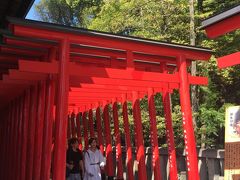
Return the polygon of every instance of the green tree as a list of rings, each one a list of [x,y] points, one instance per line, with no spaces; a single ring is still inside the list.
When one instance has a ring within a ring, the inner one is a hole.
[[[188,10],[185,2],[180,1],[177,3],[173,1],[167,0],[161,0],[163,1],[155,0],[140,0],[142,1],[136,0],[129,1],[127,0],[120,0],[118,1],[106,1],[103,5],[100,11],[89,27],[91,29],[120,34],[147,38],[159,40],[169,41],[173,42],[188,43],[189,35],[188,31],[189,25],[188,15],[185,14]]]
[[[98,11],[100,7],[102,0],[42,0],[38,3],[40,4],[35,5],[36,12],[37,12],[41,20],[45,22],[48,22],[60,24],[71,26],[83,27],[87,27],[88,25],[95,16],[95,15]]]
[[[231,104],[239,104],[239,101],[236,95],[240,93],[239,88],[239,79],[237,74],[239,74],[239,67],[237,66],[229,68],[222,70],[218,70],[216,62],[216,57],[218,57],[238,51],[239,51],[239,40],[240,36],[239,31],[233,32],[213,40],[209,40],[206,36],[204,32],[197,29],[197,44],[203,46],[213,49],[214,55],[209,62],[199,62],[198,67],[198,71],[199,75],[209,76],[209,83],[208,87],[199,87],[199,93],[200,107],[196,117],[198,117],[197,128],[198,143],[204,145],[208,146],[212,145],[216,145],[216,147],[223,147],[224,141],[224,121],[225,107]],[[214,1],[210,0],[201,1],[203,0],[198,0],[197,8],[196,21],[197,26],[199,27],[202,20],[208,17],[225,10],[236,5],[240,3],[240,0],[226,1],[218,0]]]

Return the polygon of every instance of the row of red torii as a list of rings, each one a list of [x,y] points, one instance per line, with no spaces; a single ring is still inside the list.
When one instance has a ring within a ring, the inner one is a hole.
[[[211,51],[207,49],[144,39],[116,35],[26,20],[9,19],[9,32],[3,35],[5,44],[1,46],[0,65],[8,70],[2,69],[2,80],[0,80],[0,87],[1,105],[5,105],[1,113],[3,119],[1,123],[1,144],[5,144],[1,150],[1,167],[0,174],[3,179],[19,179],[24,180],[37,179],[49,179],[51,162],[52,158],[52,179],[57,180],[65,179],[66,148],[68,115],[74,120],[82,116],[83,121],[80,127],[80,121],[76,121],[77,133],[74,129],[70,130],[80,138],[82,125],[83,139],[86,145],[88,137],[95,136],[93,122],[93,110],[96,111],[96,117],[97,137],[99,141],[101,152],[105,151],[107,164],[105,173],[109,176],[115,176],[113,161],[110,128],[109,105],[112,104],[113,113],[114,137],[116,146],[117,178],[123,178],[123,173],[118,115],[118,103],[122,104],[122,113],[124,124],[125,138],[127,154],[127,179],[134,179],[133,172],[132,148],[130,136],[127,107],[127,102],[132,102],[134,124],[136,152],[136,160],[138,164],[138,179],[147,180],[140,105],[140,99],[147,95],[148,99],[152,149],[153,154],[152,167],[155,179],[161,179],[156,116],[154,101],[154,95],[158,92],[162,93],[166,123],[170,170],[170,179],[177,179],[176,158],[170,106],[170,95],[174,89],[179,89],[182,117],[188,177],[199,179],[197,155],[194,134],[189,89],[191,85],[207,85],[207,78],[203,77],[192,76],[186,71],[194,59],[207,60],[211,57]],[[101,117],[101,107],[103,112],[103,118]],[[101,126],[103,119],[104,131]],[[51,150],[52,144],[54,145],[52,154]]]

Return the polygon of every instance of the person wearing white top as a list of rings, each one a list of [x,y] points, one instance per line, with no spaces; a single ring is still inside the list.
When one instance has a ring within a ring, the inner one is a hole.
[[[103,169],[105,165],[104,158],[102,154],[97,148],[97,143],[95,138],[90,138],[89,141],[89,145],[90,145],[89,149],[85,152],[84,157],[85,172],[84,176],[84,180],[101,180],[101,169]]]

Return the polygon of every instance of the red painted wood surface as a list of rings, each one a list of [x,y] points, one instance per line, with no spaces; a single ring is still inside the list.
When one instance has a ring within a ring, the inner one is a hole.
[[[58,81],[59,81],[58,86],[57,104],[56,109],[55,133],[54,153],[53,168],[53,180],[63,180],[65,179],[66,163],[66,157],[65,159],[66,154],[67,132],[67,120],[66,122],[67,116],[68,97],[69,85],[69,70],[68,66],[69,60],[69,42],[67,38],[66,38],[60,42],[61,47],[60,45],[61,52],[60,59],[61,63],[59,67],[59,71],[60,73]]]
[[[34,148],[35,130],[35,125],[37,114],[37,106],[30,106],[30,116],[28,125],[28,138],[27,140],[28,144],[27,149],[27,153],[26,176],[26,180],[32,180],[33,178],[33,168],[34,152]],[[31,88],[31,95],[30,100],[31,98],[30,104],[37,104],[37,98],[38,90],[36,84],[35,86]]]
[[[208,60],[210,57],[208,53],[195,50],[187,50],[189,49],[184,50],[176,48],[170,48],[166,46],[157,46],[153,44],[134,41],[124,41],[120,39],[112,38],[104,38],[104,39],[100,36],[95,36],[84,34],[72,34],[63,32],[51,31],[44,29],[40,29],[32,27],[13,25],[12,29],[15,35],[28,37],[35,38],[41,38],[45,39],[58,40],[62,39],[63,36],[67,36],[70,40],[71,42],[76,43],[80,43],[87,44],[93,46],[102,46],[107,48],[124,49],[128,49],[132,51],[141,52],[159,55],[171,56],[175,56],[181,54],[187,54],[186,58],[191,59],[195,59]]]
[[[110,128],[109,110],[109,105],[105,103],[104,105],[103,112],[103,118],[104,126],[105,140],[106,152],[105,150],[106,158],[106,172],[108,176],[114,176],[113,159],[112,148],[112,144]]]
[[[96,119],[97,133],[98,137],[97,135],[99,147],[101,152],[102,152],[103,155],[104,152],[104,144],[103,139],[103,135],[102,131],[103,133],[102,125],[101,112],[100,107],[97,107],[96,110]]]
[[[240,64],[240,52],[238,52],[228,55],[218,58],[217,59],[218,66],[220,69],[225,68],[236,65]]]
[[[116,174],[118,179],[123,179],[123,170],[122,157],[121,140],[121,135],[119,130],[119,126],[118,111],[118,105],[116,101],[113,104],[113,115],[114,127],[114,131],[116,151],[116,161],[117,165],[116,166],[117,170],[117,174]]]
[[[175,148],[174,135],[172,123],[171,110],[170,96],[169,92],[165,91],[162,94],[163,105],[164,109],[165,121],[166,131],[168,147],[169,161],[169,174],[170,180],[177,180],[178,178],[177,164],[176,157],[176,152]]]
[[[133,164],[132,149],[130,133],[129,123],[128,114],[127,103],[126,99],[126,95],[123,95],[122,106],[122,111],[124,127],[125,136],[126,152],[127,158],[126,156],[127,173],[127,177],[129,180],[133,180],[134,179],[133,170]]]
[[[77,129],[77,135],[79,142],[79,149],[82,150],[83,150],[82,139],[82,132],[83,130],[81,125],[82,119],[82,113],[78,111],[76,119]]]
[[[27,137],[28,133],[29,121],[30,115],[29,117],[30,107],[30,89],[26,90],[24,98],[24,104],[23,119],[24,117],[23,126],[22,144],[22,150],[21,167],[21,178],[19,179],[23,180],[26,179],[26,166],[27,162],[26,160],[28,155],[27,152],[27,146],[28,140],[27,142],[28,136]]]
[[[158,145],[157,125],[156,116],[156,112],[154,98],[154,92],[152,88],[149,88],[148,91],[148,105],[149,113],[150,123],[151,137],[152,155],[152,167],[154,175],[154,179],[159,180],[161,180],[160,165],[160,161]]]
[[[133,109],[133,115],[135,130],[135,135],[136,153],[136,159],[138,163],[138,179],[141,180],[146,180],[147,178],[146,168],[145,161],[145,154],[144,143],[142,127],[141,115],[140,104],[138,94],[137,92],[133,92],[133,103],[132,101]]]
[[[186,61],[185,57],[181,56],[179,58],[179,68],[180,82],[181,80],[180,87],[180,100],[183,122],[183,127],[184,137],[186,156],[186,163],[187,167],[188,177],[193,177],[197,180],[199,180],[198,163],[197,156],[195,139],[192,121],[192,116],[190,98],[190,92],[189,85],[187,77],[187,72]]]
[[[46,85],[45,81],[43,81],[38,84],[38,94],[37,113],[37,117],[35,127],[35,133],[34,148],[34,152],[33,171],[33,178],[37,180],[40,180],[41,173],[42,153],[43,132],[44,119],[45,109],[46,100],[45,97],[46,89]]]
[[[205,29],[208,37],[211,38],[215,38],[222,35],[240,28],[240,14],[236,14],[236,15],[230,17],[211,26],[207,26]]]
[[[83,127],[84,139],[84,149],[87,150],[88,148],[88,142],[89,138],[88,133],[88,125],[87,118],[87,114],[84,110],[82,119],[83,123]]]
[[[71,131],[71,137],[77,137],[76,132],[76,124],[75,126],[76,115],[73,111],[70,116]]]
[[[21,161],[22,149],[21,144],[22,146],[22,137],[23,133],[22,135],[23,125],[23,115],[24,101],[24,97],[25,96],[21,95],[19,105],[19,119],[18,130],[17,137],[18,135],[17,142],[18,140],[17,150],[18,148],[17,158],[16,173],[17,173],[16,178],[19,179],[21,178]]]
[[[52,138],[53,118],[53,110],[55,94],[55,83],[52,78],[51,76],[50,76],[46,83],[46,101],[44,118],[43,135],[42,155],[41,174],[41,180],[49,179],[50,177],[50,172],[52,152],[51,153],[52,142]]]
[[[94,130],[93,114],[93,113],[92,109],[90,109],[88,113],[89,120],[88,123],[89,127],[88,125],[90,132],[90,137],[95,137]]]
[[[77,133],[76,131],[77,135],[77,139],[78,138],[80,142],[79,142],[81,145],[81,140],[82,142],[81,137],[81,122],[80,122],[82,118],[82,113],[78,111],[76,115],[76,125]]]

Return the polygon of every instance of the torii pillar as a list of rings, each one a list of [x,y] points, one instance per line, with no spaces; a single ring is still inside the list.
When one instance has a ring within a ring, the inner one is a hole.
[[[59,75],[58,89],[56,113],[56,119],[55,140],[54,151],[53,172],[53,180],[65,180],[65,176],[66,166],[65,168],[66,160],[66,152],[67,134],[67,130],[68,104],[69,82],[69,52],[70,46],[69,41],[66,36],[64,39],[60,41],[60,49],[59,47],[60,55],[59,72],[58,77]]]
[[[194,178],[195,180],[199,180],[198,163],[196,148],[196,146],[194,132],[192,120],[192,115],[190,99],[189,84],[188,79],[187,66],[187,62],[186,58],[182,55],[178,58],[180,85],[180,90],[179,88],[180,96],[180,100],[182,115],[183,126],[184,138],[185,145],[186,159],[186,163],[187,167],[188,177]]]

